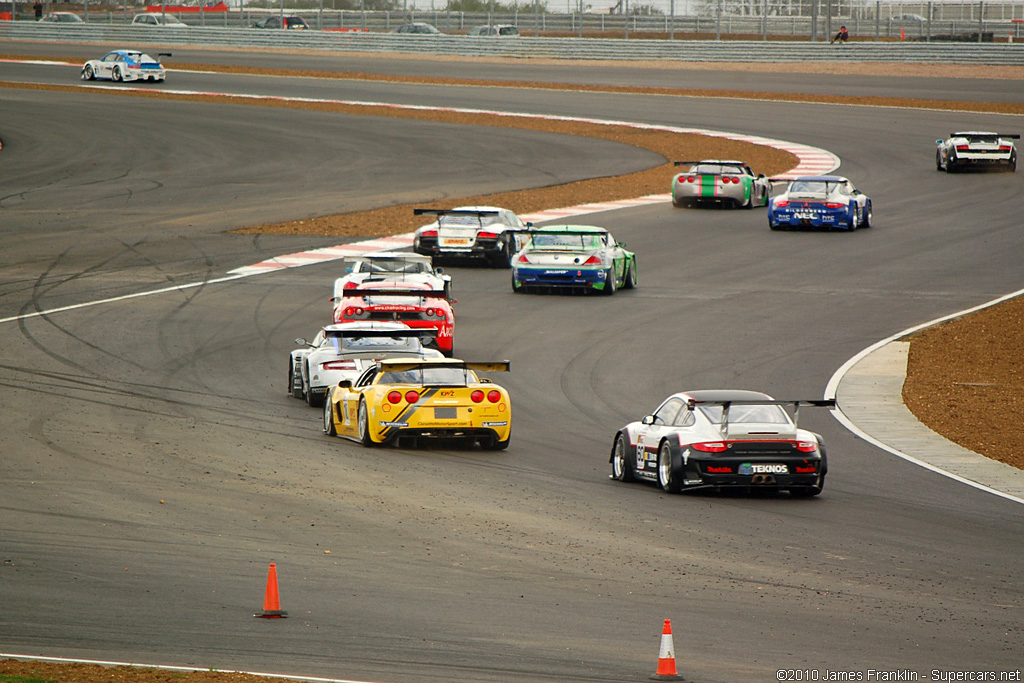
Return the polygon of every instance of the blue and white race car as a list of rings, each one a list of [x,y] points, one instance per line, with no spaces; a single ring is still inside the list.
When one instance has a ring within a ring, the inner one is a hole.
[[[768,220],[771,230],[781,230],[800,227],[822,227],[832,230],[836,229],[851,230],[870,227],[872,216],[872,202],[845,177],[829,175],[799,177],[791,181],[784,192],[770,199],[768,205]]]
[[[147,80],[161,83],[165,78],[165,70],[160,61],[139,50],[119,49],[110,52],[100,59],[87,61],[82,68],[81,75],[82,80],[108,79],[117,82]],[[171,53],[159,53],[157,57],[171,56]]]

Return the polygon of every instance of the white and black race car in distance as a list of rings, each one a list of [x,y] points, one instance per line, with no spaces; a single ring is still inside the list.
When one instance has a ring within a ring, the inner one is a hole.
[[[288,385],[290,393],[296,398],[305,399],[310,406],[320,406],[330,388],[345,379],[354,379],[367,367],[384,358],[443,358],[442,352],[424,346],[423,341],[431,338],[437,333],[433,328],[415,329],[399,322],[366,321],[331,324],[321,329],[311,342],[301,338],[294,341],[300,347],[290,352]]]
[[[835,400],[811,400],[779,401],[764,393],[740,390],[704,390],[677,393],[670,396],[651,414],[620,429],[614,437],[610,459],[613,479],[624,482],[640,480],[655,482],[665,491],[671,493],[696,489],[786,490],[795,497],[809,497],[821,494],[828,468],[825,446],[820,435],[797,427],[797,414],[800,407],[835,407]]]
[[[947,140],[936,140],[936,170],[954,172],[969,168],[999,168],[1013,172],[1016,168],[1017,154],[1014,141],[1021,138],[1020,134],[1004,134],[989,132],[968,131],[951,133]]]
[[[414,252],[432,257],[435,261],[445,258],[483,258],[493,267],[510,268],[512,256],[518,251],[517,233],[531,227],[532,223],[526,222],[513,212],[504,208],[488,206],[465,206],[452,209],[438,209],[420,208],[414,209],[415,215],[435,215],[437,220],[415,230],[413,248]]]

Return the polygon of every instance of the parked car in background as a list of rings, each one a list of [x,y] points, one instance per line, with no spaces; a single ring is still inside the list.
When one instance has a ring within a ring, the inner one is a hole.
[[[262,18],[253,24],[253,28],[270,29],[307,30],[310,28],[305,19],[300,16],[290,16],[273,15]]]
[[[40,22],[51,23],[56,23],[77,24],[84,23],[82,18],[77,14],[70,12],[52,12],[47,14],[40,19]]]
[[[146,26],[159,27],[182,28],[189,26],[172,15],[153,13],[136,14],[132,22],[132,26]]]
[[[392,31],[392,33],[403,34],[428,35],[445,35],[431,24],[423,22],[412,22],[398,27]]]
[[[468,34],[470,36],[487,36],[510,37],[516,37],[520,36],[520,32],[517,26],[513,25],[490,25],[486,26],[479,26],[472,29]]]

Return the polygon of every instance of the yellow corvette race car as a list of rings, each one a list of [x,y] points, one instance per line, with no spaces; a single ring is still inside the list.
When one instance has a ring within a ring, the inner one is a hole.
[[[507,391],[486,378],[478,377],[477,372],[509,371],[509,362],[470,362],[446,358],[397,358],[378,361],[354,380],[343,380],[330,389],[324,404],[323,429],[328,436],[344,436],[368,446],[427,438],[456,439],[479,442],[483,449],[502,450],[508,447],[511,434],[511,405]]]

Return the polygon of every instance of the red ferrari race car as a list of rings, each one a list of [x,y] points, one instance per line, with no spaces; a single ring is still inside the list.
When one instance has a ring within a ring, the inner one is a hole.
[[[354,321],[397,321],[415,329],[432,328],[437,332],[433,343],[446,356],[451,357],[453,353],[454,327],[455,321],[452,301],[444,290],[437,290],[424,283],[384,280],[363,282],[359,287],[341,289],[341,296],[331,298],[334,305],[333,322],[338,323]]]

